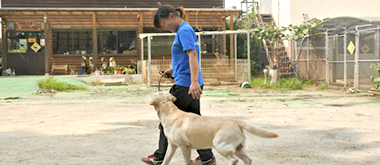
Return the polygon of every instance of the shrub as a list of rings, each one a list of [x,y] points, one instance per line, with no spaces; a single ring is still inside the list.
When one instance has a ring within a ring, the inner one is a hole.
[[[372,69],[376,71],[376,74],[375,75],[370,77],[371,78],[371,82],[375,83],[374,84],[374,88],[380,90],[380,63],[376,64],[372,64],[370,65],[370,69]]]
[[[65,91],[70,90],[87,90],[87,88],[86,87],[82,87],[70,84],[63,82],[59,82],[55,79],[52,77],[48,77],[36,82],[38,83],[38,87],[42,89],[49,90]]]
[[[264,84],[264,78],[255,78],[250,81],[250,85],[253,87],[257,87],[265,89],[284,90],[296,90],[303,89],[303,87],[308,86],[309,86],[315,83],[315,81],[313,80],[303,80],[294,77],[290,78],[280,78],[278,82],[274,84],[270,84],[270,81],[267,77],[266,84]]]

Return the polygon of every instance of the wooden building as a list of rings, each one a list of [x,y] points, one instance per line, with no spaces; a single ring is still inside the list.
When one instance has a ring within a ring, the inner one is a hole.
[[[49,73],[52,65],[68,65],[74,67],[76,71],[81,70],[82,55],[96,59],[95,66],[101,66],[101,57],[105,57],[108,60],[111,56],[115,58],[119,66],[128,66],[132,60],[140,60],[140,40],[137,36],[142,33],[160,32],[153,28],[153,15],[158,6],[159,2],[163,4],[171,4],[174,6],[183,6],[185,10],[184,20],[190,23],[194,28],[206,30],[226,30],[225,22],[225,18],[239,14],[241,10],[224,9],[224,0],[195,0],[191,1],[179,0],[168,0],[164,1],[150,0],[141,0],[137,1],[127,0],[112,0],[108,1],[90,0],[41,0],[37,1],[21,0],[2,0],[2,8],[0,8],[0,16],[2,19],[2,46],[3,68],[11,68],[16,70],[17,75],[41,75]],[[152,58],[162,58],[162,56],[170,56],[170,49],[167,51],[158,51],[154,53]],[[215,45],[210,49],[216,49]]]

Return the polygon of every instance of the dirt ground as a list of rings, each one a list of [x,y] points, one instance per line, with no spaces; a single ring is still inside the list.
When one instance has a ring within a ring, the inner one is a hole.
[[[152,154],[157,147],[159,122],[154,110],[148,103],[152,94],[158,88],[147,88],[138,85],[123,87],[99,87],[87,92],[62,92],[55,94],[34,95],[15,99],[0,100],[0,164],[4,165],[23,164],[72,165],[143,165],[139,158]],[[229,117],[245,121],[250,123],[278,133],[280,137],[275,139],[264,139],[248,134],[247,142],[248,154],[253,160],[253,164],[278,165],[303,165],[307,164],[344,165],[380,164],[380,98],[372,97],[365,94],[352,94],[336,90],[326,90],[322,91],[311,89],[290,92],[272,91],[253,89],[242,89],[235,86],[220,87],[206,86],[201,99],[201,110],[203,115]],[[184,164],[181,152],[178,150],[170,164],[174,165]],[[227,164],[227,159],[214,151],[218,165]],[[199,156],[193,150],[192,158]],[[244,164],[240,160],[239,165]]]

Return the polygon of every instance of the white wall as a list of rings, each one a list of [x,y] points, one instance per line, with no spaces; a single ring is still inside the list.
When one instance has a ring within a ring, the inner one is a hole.
[[[303,24],[303,17],[302,13],[308,13],[309,19],[317,18],[322,20],[326,18],[331,18],[344,16],[355,17],[380,17],[380,0],[272,0],[272,15],[277,25],[284,26],[291,24]]]
[[[272,12],[272,0],[260,0],[258,1],[260,8],[260,13],[263,14],[271,14]]]

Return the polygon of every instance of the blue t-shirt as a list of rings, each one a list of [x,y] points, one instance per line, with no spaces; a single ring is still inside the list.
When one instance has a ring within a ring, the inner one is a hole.
[[[199,45],[197,39],[197,37],[193,29],[190,25],[189,23],[185,22],[183,24],[178,27],[177,33],[175,37],[174,42],[171,49],[172,55],[172,69],[174,73],[175,80],[175,84],[180,86],[189,87],[190,87],[191,83],[191,75],[189,61],[189,57],[186,51],[192,49],[196,49],[198,57],[198,65],[199,63]],[[201,74],[201,70],[199,68],[199,72],[198,81],[201,86],[205,83],[204,82]]]

